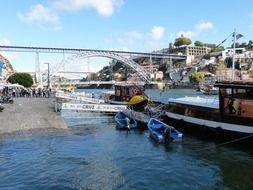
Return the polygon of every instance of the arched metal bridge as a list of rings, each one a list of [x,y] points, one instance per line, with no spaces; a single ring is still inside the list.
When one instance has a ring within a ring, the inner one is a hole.
[[[135,70],[139,77],[146,82],[150,83],[150,74],[147,72],[138,64],[131,58],[136,57],[147,57],[169,59],[186,59],[186,56],[182,55],[173,54],[155,53],[148,53],[124,51],[101,50],[89,49],[82,49],[58,48],[36,47],[13,46],[0,46],[0,51],[25,52],[31,52],[36,53],[37,58],[36,65],[36,73],[40,75],[46,75],[47,71],[40,72],[39,53],[59,53],[68,54],[72,55],[67,58],[68,59],[63,59],[61,62],[50,68],[49,72],[50,74],[50,78],[57,74],[64,65],[69,64],[71,61],[91,57],[105,57],[117,60],[130,67]],[[49,79],[45,76],[46,80]],[[43,81],[44,84],[47,81]]]

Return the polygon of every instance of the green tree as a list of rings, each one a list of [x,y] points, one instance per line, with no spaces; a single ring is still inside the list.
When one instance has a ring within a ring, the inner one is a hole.
[[[206,66],[206,67],[209,72],[214,74],[218,68],[218,65],[216,64],[210,64]]]
[[[96,73],[92,73],[88,76],[88,80],[95,81],[99,80],[98,79],[98,77]]]
[[[28,88],[32,86],[33,84],[33,80],[31,75],[27,73],[15,73],[9,77],[8,80],[9,82],[13,84],[16,83],[17,83],[24,86],[24,87],[28,87]]]
[[[219,47],[215,47],[211,48],[211,52],[219,52],[224,50],[224,47],[222,46],[217,46]]]
[[[204,43],[200,41],[195,41],[194,44],[196,46],[203,47],[204,45]]]
[[[164,62],[164,64],[160,64],[158,70],[158,71],[162,71],[164,73],[168,72],[167,71],[167,66]]]
[[[194,71],[196,72],[193,72],[189,78],[191,83],[196,84],[194,85],[198,85],[203,79],[203,75],[201,73]]]
[[[253,41],[251,40],[250,39],[247,45],[248,50],[249,49],[253,48]]]
[[[192,43],[191,39],[187,38],[182,36],[182,37],[176,39],[174,44],[176,47],[184,45],[190,45]]]
[[[247,48],[247,43],[246,42],[242,42],[239,46],[241,48]]]

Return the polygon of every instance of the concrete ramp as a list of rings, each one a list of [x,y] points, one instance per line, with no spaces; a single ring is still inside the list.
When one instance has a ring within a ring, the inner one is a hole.
[[[5,108],[0,114],[0,134],[33,129],[47,129],[51,128],[62,129],[66,129],[67,127],[65,123],[63,118],[58,113],[54,112],[54,102],[55,98],[14,98],[14,104],[3,104]]]

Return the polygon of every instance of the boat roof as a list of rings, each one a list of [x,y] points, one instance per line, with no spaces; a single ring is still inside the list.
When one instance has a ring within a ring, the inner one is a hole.
[[[202,107],[212,108],[217,109],[219,109],[219,99],[217,97],[211,98],[205,98],[197,96],[198,97],[189,97],[185,96],[187,97],[177,98],[170,98],[168,101],[168,103],[176,103],[190,105]]]
[[[135,86],[139,86],[137,87],[142,86],[146,85],[145,84],[144,82],[140,81],[132,81],[130,82],[127,81],[123,82],[119,82],[115,83],[114,87],[115,86],[130,87]]]
[[[253,81],[222,81],[221,82],[217,82],[213,85],[216,87],[223,88],[253,88]]]
[[[107,91],[102,91],[101,94],[105,94],[114,95],[115,93],[115,91],[114,90],[111,90]]]

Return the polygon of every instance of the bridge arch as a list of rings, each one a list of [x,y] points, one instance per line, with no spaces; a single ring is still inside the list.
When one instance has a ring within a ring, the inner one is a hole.
[[[64,60],[63,60],[59,63],[53,68],[50,69],[50,78],[51,78],[57,74],[60,70],[60,69],[64,67],[64,65],[68,64],[73,60],[77,59],[81,59],[89,57],[102,57],[111,58],[119,61],[135,70],[138,76],[143,80],[148,83],[150,83],[150,80],[149,73],[144,70],[143,69],[143,68],[134,61],[133,60],[118,54],[113,52],[103,51],[91,51],[87,52],[83,52],[72,56]],[[45,75],[47,73],[45,72],[41,74]]]

